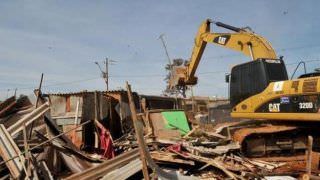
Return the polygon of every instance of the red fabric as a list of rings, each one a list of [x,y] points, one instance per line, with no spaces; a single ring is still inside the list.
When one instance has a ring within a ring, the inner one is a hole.
[[[181,144],[177,143],[179,144],[174,144],[169,146],[168,149],[169,150],[174,152],[178,152],[181,153],[182,152],[182,148]]]
[[[103,151],[103,156],[108,159],[110,159],[114,157],[115,157],[114,149],[113,147],[113,143],[111,138],[110,133],[107,129],[99,129],[101,130],[100,137],[100,149],[104,150]]]
[[[185,156],[189,156],[188,155],[187,153],[183,151],[182,146],[182,144],[178,143],[179,144],[175,144],[168,146],[170,147],[167,147],[168,150],[175,153]]]

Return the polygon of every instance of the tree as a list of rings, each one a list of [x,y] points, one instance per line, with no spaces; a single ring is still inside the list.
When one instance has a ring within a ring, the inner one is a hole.
[[[166,81],[167,85],[166,89],[163,92],[164,95],[169,95],[167,96],[174,95],[179,95],[185,96],[185,92],[184,94],[185,88],[183,87],[184,88],[179,87],[175,87],[174,89],[169,88],[169,81],[172,77],[172,71],[176,68],[174,67],[184,66],[186,65],[188,61],[181,58],[175,58],[177,59],[173,59],[173,63],[171,64],[166,64],[165,68],[168,72],[165,79],[164,80]]]

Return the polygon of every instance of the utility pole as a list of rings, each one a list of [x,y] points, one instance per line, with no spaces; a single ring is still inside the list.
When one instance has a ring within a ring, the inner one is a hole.
[[[14,96],[16,97],[17,93],[17,88],[15,88]]]
[[[170,76],[170,80],[173,72],[173,65],[170,58],[167,48],[164,38],[164,35],[166,34],[161,34],[158,39],[160,39],[165,50],[166,56],[167,56],[170,70],[170,74],[169,74]],[[175,96],[175,97],[177,100],[178,92],[176,88],[174,89],[175,93],[174,92]]]
[[[195,115],[195,108],[194,95],[193,86],[190,86],[191,92],[192,108],[192,111]]]
[[[107,92],[109,89],[109,65],[113,65],[113,63],[117,61],[106,58],[104,62],[105,66],[105,70],[102,70],[102,69],[99,63],[97,62],[94,63],[99,67],[99,68],[101,72],[103,78],[105,82],[107,87]]]
[[[170,67],[172,63],[171,64],[171,60],[168,53],[167,48],[165,41],[163,37],[164,37],[164,34],[162,34],[159,36],[159,40],[160,39],[165,50],[166,55],[168,59],[168,60]]]
[[[108,68],[109,60],[107,57],[105,61],[106,69],[106,79],[107,89],[108,92],[109,88],[109,78],[108,69],[109,67]]]

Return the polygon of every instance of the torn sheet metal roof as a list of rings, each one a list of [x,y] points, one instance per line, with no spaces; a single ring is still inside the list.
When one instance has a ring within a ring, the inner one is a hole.
[[[68,96],[72,95],[79,96],[86,94],[89,94],[97,92],[98,93],[120,93],[118,94],[122,93],[126,93],[126,91],[124,90],[117,90],[101,91],[91,91],[83,90],[85,91],[73,92],[65,92],[49,93],[44,93],[45,96],[53,96],[51,95],[58,96]]]
[[[155,99],[170,100],[183,99],[178,97],[178,98],[167,96],[162,96],[150,95],[146,95],[142,94],[138,96],[140,96],[140,98]]]

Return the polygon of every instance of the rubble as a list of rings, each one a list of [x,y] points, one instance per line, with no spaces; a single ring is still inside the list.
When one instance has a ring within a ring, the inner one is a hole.
[[[306,155],[293,156],[247,157],[241,152],[241,144],[231,138],[229,133],[235,128],[247,126],[246,122],[237,122],[217,123],[204,126],[189,119],[184,110],[180,109],[172,109],[177,101],[167,98],[158,98],[154,96],[143,96],[139,99],[136,93],[131,93],[129,85],[127,91],[115,92],[87,92],[63,94],[41,95],[38,106],[34,105],[24,96],[17,98],[12,96],[0,104],[0,178],[5,179],[69,179],[125,179],[129,178],[160,179],[293,179],[298,178],[319,179],[319,154],[312,151],[312,140]],[[279,126],[278,131],[292,128]],[[267,126],[256,130],[263,131],[269,130]],[[243,138],[238,130],[237,139]],[[153,109],[152,107],[161,107],[164,109]],[[117,96],[119,101],[114,100]],[[179,102],[181,108],[183,103]]]

